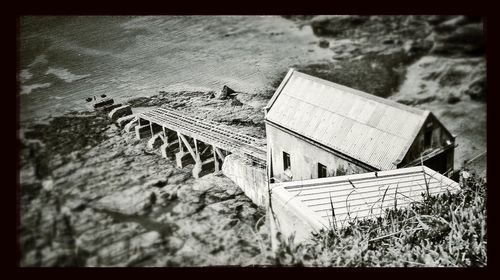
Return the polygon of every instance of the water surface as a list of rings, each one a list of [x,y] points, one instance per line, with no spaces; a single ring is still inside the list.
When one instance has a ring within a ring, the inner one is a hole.
[[[331,60],[331,50],[319,48],[309,26],[299,27],[294,23],[283,18],[274,16],[154,16],[148,17],[112,16],[72,17],[22,17],[20,25],[20,88],[21,120],[26,120],[60,114],[70,110],[82,109],[86,97],[104,94],[113,97],[118,101],[129,97],[155,95],[161,90],[219,90],[225,84],[239,91],[258,94],[270,89],[272,82],[294,65]]]

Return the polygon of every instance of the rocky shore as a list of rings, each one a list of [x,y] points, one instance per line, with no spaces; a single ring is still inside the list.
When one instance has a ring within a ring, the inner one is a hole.
[[[147,140],[137,141],[133,132],[125,133],[107,120],[103,113],[84,113],[53,119],[50,123],[35,125],[21,131],[23,142],[21,153],[20,188],[20,203],[21,215],[20,238],[22,257],[21,266],[167,266],[242,265],[265,264],[269,262],[264,253],[268,248],[269,244],[263,209],[254,205],[234,183],[220,174],[209,174],[197,180],[192,178],[190,166],[181,169],[175,168],[175,163],[145,150]]]

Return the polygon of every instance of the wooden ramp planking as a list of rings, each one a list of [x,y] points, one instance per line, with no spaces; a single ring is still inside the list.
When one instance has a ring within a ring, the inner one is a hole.
[[[190,137],[201,141],[205,143],[239,155],[249,157],[255,162],[265,166],[266,158],[266,149],[260,145],[257,138],[251,137],[228,129],[215,122],[197,117],[185,115],[174,109],[156,108],[149,111],[140,113],[138,117]]]

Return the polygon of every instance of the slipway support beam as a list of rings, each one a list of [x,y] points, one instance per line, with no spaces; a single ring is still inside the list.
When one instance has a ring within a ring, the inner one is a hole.
[[[160,132],[155,134],[148,140],[147,147],[147,148],[151,150],[155,148],[155,144],[159,138],[164,144],[164,139],[162,139],[162,133]]]
[[[214,150],[215,152],[219,157],[223,162],[225,160],[225,156],[223,154],[220,149],[214,146]]]
[[[184,145],[188,150],[191,156],[195,163],[195,164],[192,171],[194,179],[195,178],[199,178],[199,176],[202,170],[202,166],[203,164],[200,157],[198,150],[198,146],[197,141],[196,139],[192,139],[194,140],[194,150],[191,146],[185,136],[178,132],[178,135]],[[183,166],[183,165],[182,161],[185,154],[186,153],[180,152],[179,151],[177,158],[177,163],[179,166]]]
[[[214,168],[215,170],[213,171],[217,172],[220,171],[220,166],[219,162],[217,158],[217,151],[216,153],[217,148],[216,147],[212,145],[213,154],[214,162]]]
[[[183,134],[178,133],[179,138],[181,139],[185,146],[186,147],[193,158],[194,159],[198,158],[197,157],[197,154],[190,145],[186,138],[182,135]]]

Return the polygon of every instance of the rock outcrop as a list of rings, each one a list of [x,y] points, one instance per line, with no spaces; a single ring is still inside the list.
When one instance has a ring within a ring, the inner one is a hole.
[[[215,94],[215,98],[223,100],[223,99],[227,99],[227,98],[231,97],[232,94],[236,92],[232,89],[225,85],[224,85],[220,92],[219,92]]]
[[[127,215],[132,215],[141,214],[152,206],[152,191],[142,187],[143,186],[134,186],[123,191],[116,193],[111,194],[100,199],[95,203],[94,202],[93,207],[98,209],[103,210],[121,213]]]
[[[311,26],[315,34],[319,36],[334,36],[339,35],[348,30],[356,27],[366,22],[369,18],[368,16],[346,15],[340,15],[338,16],[320,16],[314,17],[311,21]]]
[[[435,44],[433,49],[433,53],[441,55],[454,56],[477,56],[484,55],[485,51],[485,46],[483,26],[481,22],[472,22],[464,17],[457,17],[451,19],[436,26],[435,31]]]

